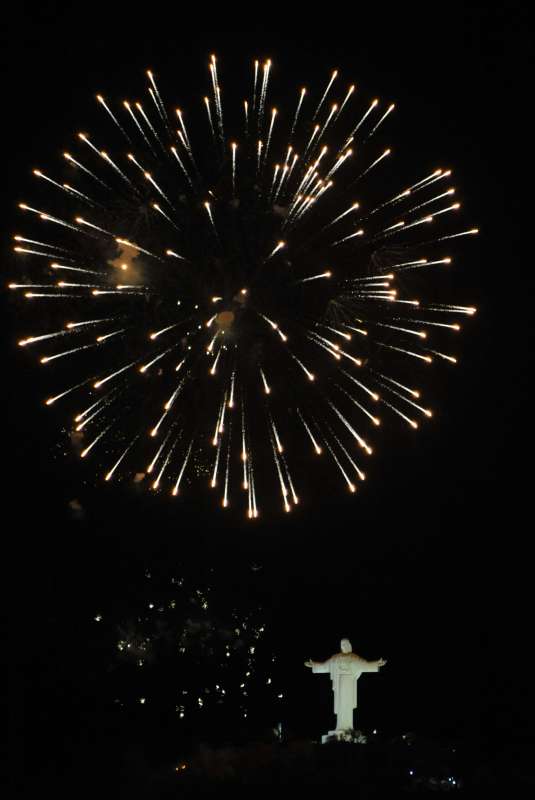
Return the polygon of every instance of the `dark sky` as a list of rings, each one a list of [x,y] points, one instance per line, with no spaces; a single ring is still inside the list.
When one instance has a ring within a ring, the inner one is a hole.
[[[531,231],[520,223],[531,146],[527,118],[525,21],[520,8],[475,9],[444,16],[446,10],[371,19],[347,10],[333,26],[315,9],[311,30],[204,31],[162,4],[160,13],[148,6],[134,24],[103,16],[89,3],[70,10],[55,4],[24,11],[24,4],[2,33],[3,123],[2,253],[5,276],[14,273],[9,238],[18,221],[14,207],[28,189],[30,168],[49,159],[94,111],[91,96],[98,90],[127,95],[149,65],[163,78],[168,96],[195,97],[203,90],[207,55],[216,50],[230,81],[256,57],[272,56],[281,82],[319,84],[334,66],[371,92],[394,98],[401,109],[395,129],[415,162],[445,159],[455,170],[468,218],[479,225],[482,235],[455,277],[460,294],[480,309],[463,334],[460,366],[440,382],[436,417],[416,438],[404,437],[376,460],[373,477],[358,498],[335,497],[302,507],[292,518],[248,527],[211,509],[171,505],[163,498],[81,485],[80,475],[62,462],[54,431],[36,393],[34,365],[14,346],[18,336],[16,307],[7,302],[3,343],[5,501],[5,572],[11,587],[7,603],[14,629],[8,653],[13,665],[12,691],[17,752],[33,759],[37,740],[47,734],[60,745],[66,734],[51,722],[56,705],[75,730],[78,710],[73,693],[90,704],[100,634],[89,624],[99,608],[119,617],[142,591],[143,571],[177,564],[186,575],[212,565],[217,589],[243,606],[253,598],[265,606],[273,646],[288,670],[288,723],[298,729],[301,711],[321,693],[317,685],[303,684],[302,659],[322,658],[334,651],[342,634],[351,636],[356,650],[368,657],[390,659],[382,676],[365,713],[385,727],[478,736],[487,741],[526,736],[534,694],[527,681],[532,569],[528,554],[531,535],[532,448],[528,388],[533,343],[530,302],[534,286],[527,238]],[[76,497],[85,508],[84,520],[74,520],[67,504]],[[321,733],[312,713],[304,735]],[[284,18],[284,11],[265,8],[266,16]]]

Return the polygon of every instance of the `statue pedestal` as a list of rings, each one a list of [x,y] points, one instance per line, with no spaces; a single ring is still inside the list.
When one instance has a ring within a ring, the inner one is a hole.
[[[327,734],[323,735],[321,740],[323,744],[336,741],[351,741],[354,733],[353,729],[336,729],[338,730],[329,731]]]
[[[324,735],[323,735],[321,740],[323,744],[340,741],[342,742],[358,744],[364,744],[367,742],[367,738],[361,731],[351,728],[346,729],[338,729],[331,731]]]

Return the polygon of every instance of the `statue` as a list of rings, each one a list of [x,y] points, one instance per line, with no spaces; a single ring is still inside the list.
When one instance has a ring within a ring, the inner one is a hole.
[[[381,658],[376,661],[368,661],[353,653],[351,643],[347,638],[341,640],[341,652],[322,662],[306,661],[305,666],[311,668],[314,673],[330,673],[334,695],[334,711],[337,718],[336,729],[321,738],[323,743],[334,738],[339,739],[350,737],[353,732],[353,713],[357,705],[357,680],[363,672],[378,672],[380,668],[386,664],[385,660]]]

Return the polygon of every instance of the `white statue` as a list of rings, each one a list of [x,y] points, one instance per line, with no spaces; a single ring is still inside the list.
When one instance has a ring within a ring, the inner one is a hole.
[[[357,680],[363,672],[378,672],[380,668],[386,664],[385,660],[381,658],[376,661],[368,661],[353,653],[351,642],[347,639],[341,639],[341,652],[331,657],[324,662],[305,661],[305,666],[311,668],[314,673],[330,673],[334,695],[334,711],[337,718],[336,729],[322,738],[323,743],[331,738],[345,738],[353,732],[353,713],[357,705]]]

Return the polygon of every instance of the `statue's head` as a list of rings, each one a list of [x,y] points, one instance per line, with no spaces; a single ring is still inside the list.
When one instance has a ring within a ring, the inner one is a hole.
[[[352,646],[350,640],[346,638],[345,638],[341,640],[341,652],[346,654],[352,652]]]

